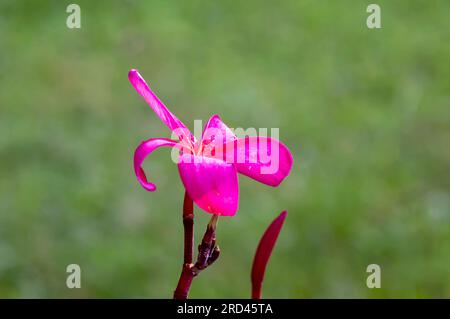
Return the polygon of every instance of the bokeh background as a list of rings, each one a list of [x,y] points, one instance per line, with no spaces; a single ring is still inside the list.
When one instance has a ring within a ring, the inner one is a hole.
[[[133,149],[145,138],[170,136],[169,132],[126,80],[128,69],[137,67],[168,107],[191,128],[195,119],[207,120],[215,112],[231,127],[280,128],[280,139],[292,149],[296,161],[292,173],[279,188],[273,189],[241,176],[240,210],[236,216],[219,220],[218,239],[223,252],[218,262],[195,279],[190,297],[250,297],[250,266],[259,238],[271,220],[285,208],[290,212],[267,270],[263,296],[275,298],[295,298],[450,297],[450,150],[450,1],[376,1],[382,8],[382,29],[370,30],[366,27],[366,6],[374,1],[159,1],[75,1],[81,8],[81,30],[66,28],[68,1],[28,1],[0,0],[0,297],[119,297],[170,298],[178,279],[182,258],[182,231],[181,214],[183,189],[169,149],[158,150],[144,164],[159,189],[154,193],[145,192],[138,184],[132,170]],[[66,265],[78,263],[82,270],[82,289],[66,288]],[[366,288],[367,264],[378,263],[382,269],[382,289]],[[197,243],[210,216],[196,210],[196,239]]]

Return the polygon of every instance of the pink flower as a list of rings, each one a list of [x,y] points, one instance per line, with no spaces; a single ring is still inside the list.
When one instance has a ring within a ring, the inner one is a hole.
[[[141,143],[137,148],[134,155],[134,168],[136,176],[143,187],[149,191],[154,191],[157,187],[148,181],[141,166],[145,158],[156,149],[165,146],[180,149],[180,156],[178,160],[178,167],[182,182],[188,194],[197,205],[206,212],[218,215],[232,216],[237,212],[239,192],[237,172],[267,185],[278,186],[290,172],[293,161],[292,154],[286,146],[277,140],[267,137],[253,137],[237,138],[231,130],[215,114],[210,118],[203,131],[201,140],[198,141],[185,125],[174,115],[167,108],[151,90],[137,70],[131,69],[128,75],[131,84],[150,106],[159,117],[174,133],[180,141],[164,138],[152,138]]]

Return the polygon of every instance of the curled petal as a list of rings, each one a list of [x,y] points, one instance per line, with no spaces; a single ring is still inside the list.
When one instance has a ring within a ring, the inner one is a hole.
[[[200,208],[209,213],[218,215],[231,216],[235,215],[238,208],[238,181],[236,169],[233,165],[217,159],[187,154],[180,156],[178,166],[180,175],[185,188],[189,195]]]
[[[138,71],[134,69],[129,71],[128,76],[129,80],[138,93],[140,94],[153,110],[162,121],[165,124],[176,134],[181,141],[195,142],[195,138],[185,125],[173,114],[169,110],[159,99],[152,91],[148,85]]]
[[[289,149],[282,143],[275,139],[267,137],[244,137],[224,145],[222,150],[220,150],[228,163],[233,163],[236,167],[238,172],[267,185],[277,187],[291,171],[293,163],[293,158]],[[220,151],[216,149],[216,153]],[[221,157],[216,154],[216,157]]]
[[[261,299],[261,290],[265,272],[266,268],[268,262],[278,237],[284,222],[287,215],[287,211],[283,211],[269,226],[265,232],[260,240],[259,244],[257,248],[253,262],[251,275],[252,287],[252,298],[257,299]]]
[[[147,178],[144,171],[141,166],[145,158],[156,149],[160,147],[175,147],[180,148],[180,144],[170,139],[162,138],[155,138],[144,141],[136,148],[134,155],[134,170],[137,177],[141,185],[148,191],[156,191],[156,185],[147,181]]]

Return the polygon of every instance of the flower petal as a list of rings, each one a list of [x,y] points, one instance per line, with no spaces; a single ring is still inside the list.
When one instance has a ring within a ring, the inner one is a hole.
[[[222,148],[223,144],[233,141],[237,139],[236,135],[223,123],[218,115],[213,115],[209,120],[206,125],[203,131],[202,136],[201,143],[202,149],[201,151],[202,155],[209,157],[215,157],[215,147]]]
[[[231,216],[235,215],[238,208],[238,181],[236,169],[233,165],[217,159],[187,154],[180,156],[178,165],[180,176],[188,194],[199,207],[209,213],[218,215]]]
[[[149,191],[156,191],[156,185],[152,183],[148,182],[144,171],[141,166],[146,157],[150,154],[156,149],[163,146],[170,147],[176,147],[180,148],[180,144],[177,142],[169,139],[163,138],[155,138],[144,141],[136,148],[134,155],[134,170],[137,177],[139,181],[144,188]]]
[[[252,287],[252,299],[261,299],[261,290],[265,272],[268,262],[278,237],[287,215],[287,211],[283,211],[268,227],[260,240],[259,244],[256,251],[253,262],[251,275]]]
[[[195,142],[195,138],[186,126],[173,114],[167,108],[152,91],[144,79],[137,70],[131,69],[128,74],[129,80],[138,93],[140,94],[149,105],[162,121],[165,124],[177,135],[181,142],[186,139],[190,142],[191,141]]]
[[[216,150],[216,158],[224,158],[227,163],[233,163],[236,167],[238,172],[267,185],[277,187],[291,171],[293,163],[293,158],[289,149],[282,143],[275,139],[267,137],[245,137],[224,145],[224,149],[220,150]],[[220,152],[224,153],[221,157]]]
[[[222,140],[221,139],[221,144],[233,141],[237,139],[236,135],[232,132],[230,128],[220,119],[219,115],[213,115],[208,121],[203,131],[202,136],[202,141],[208,144],[215,140],[214,136],[220,135]]]
[[[223,156],[216,157],[216,148],[220,151],[225,143],[231,142],[237,139],[236,135],[234,134],[228,126],[223,123],[218,115],[213,115],[206,124],[202,134],[201,144],[201,152],[200,152],[203,156],[210,157],[222,158]]]

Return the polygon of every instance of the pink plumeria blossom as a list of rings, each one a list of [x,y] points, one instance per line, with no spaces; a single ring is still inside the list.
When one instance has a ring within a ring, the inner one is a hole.
[[[180,149],[178,164],[179,173],[184,186],[187,192],[192,199],[200,208],[209,213],[218,215],[233,216],[237,212],[238,206],[239,190],[237,172],[267,185],[277,187],[291,171],[293,161],[292,154],[286,146],[275,139],[267,137],[253,137],[237,138],[233,132],[222,122],[218,115],[214,115],[210,118],[203,131],[201,140],[198,141],[185,125],[173,114],[167,108],[151,90],[137,70],[131,69],[128,75],[131,84],[150,106],[158,116],[174,133],[180,141],[164,138],[152,138],[141,143],[137,148],[134,155],[134,168],[136,176],[143,187],[149,191],[155,191],[156,187],[153,183],[149,182],[141,166],[145,158],[156,149],[163,146]],[[272,165],[276,161],[276,166]]]

